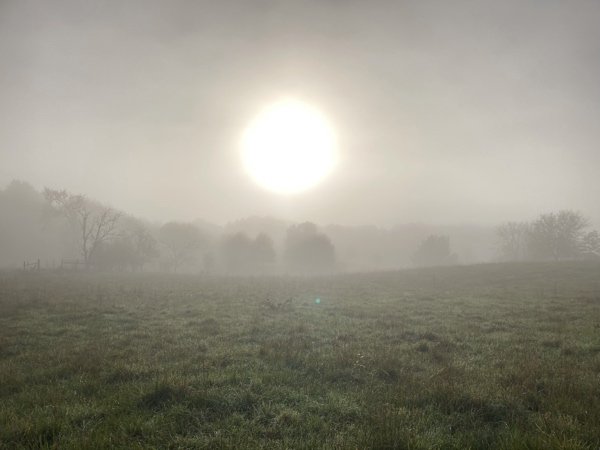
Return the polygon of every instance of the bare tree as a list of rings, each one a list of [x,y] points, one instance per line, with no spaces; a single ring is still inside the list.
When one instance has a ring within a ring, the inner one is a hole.
[[[528,244],[529,250],[534,258],[539,259],[552,259],[556,260],[564,258],[571,258],[580,256],[581,243],[584,236],[585,230],[589,224],[588,220],[578,212],[567,210],[562,210],[556,213],[541,214],[532,224],[529,234]]]
[[[84,196],[69,193],[65,190],[53,190],[45,187],[44,193],[44,197],[54,211],[66,217],[73,226],[77,227],[80,237],[80,246],[85,266],[88,270],[94,254],[101,244],[107,241],[115,235],[117,224],[122,214],[110,208],[90,204]]]

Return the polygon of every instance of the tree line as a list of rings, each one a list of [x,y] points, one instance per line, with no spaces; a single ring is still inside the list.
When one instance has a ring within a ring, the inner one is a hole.
[[[507,261],[532,261],[578,259],[600,260],[600,233],[596,230],[591,228],[590,221],[580,213],[572,210],[559,210],[561,211],[541,214],[534,220],[529,222],[506,222],[496,228],[497,247],[500,260]],[[420,266],[449,265],[458,263],[458,257],[451,249],[449,235],[430,235],[420,243],[412,258],[413,265]]]
[[[590,229],[590,222],[581,213],[569,210],[561,210],[561,211],[542,214],[530,222],[507,222],[498,227],[497,231],[498,247],[501,259],[508,261],[539,260],[592,259],[600,259],[600,235],[596,229]]]
[[[177,272],[193,266],[207,272],[224,271],[230,273],[246,274],[275,272],[277,262],[281,263],[279,267],[297,273],[324,273],[333,271],[336,263],[335,249],[328,236],[320,231],[316,225],[309,222],[290,226],[286,234],[280,261],[272,238],[264,232],[252,237],[243,232],[239,232],[223,236],[218,239],[208,236],[192,223],[168,222],[152,232],[143,222],[79,195],[60,190],[45,188],[43,195],[48,207],[47,216],[50,220],[64,220],[68,224],[85,268],[107,270],[142,270],[145,265],[156,262],[161,270]]]
[[[4,189],[0,189],[0,267],[23,267],[23,263],[41,261],[43,267],[84,267],[102,270],[151,270],[249,274],[260,273],[317,273],[335,271],[387,270],[413,266],[433,266],[501,260],[519,260],[581,258],[599,259],[599,236],[581,214],[566,211],[544,214],[530,222],[509,222],[497,227],[459,226],[434,226],[422,224],[407,224],[386,228],[373,226],[351,227],[334,224],[320,227],[311,223],[293,224],[271,217],[249,217],[220,226],[205,221],[154,223],[136,218],[81,195],[50,189],[39,192],[26,182],[13,181]]]

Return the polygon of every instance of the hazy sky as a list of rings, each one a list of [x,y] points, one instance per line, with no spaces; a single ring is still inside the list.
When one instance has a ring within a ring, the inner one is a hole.
[[[48,186],[80,192],[140,216],[158,220],[203,218],[220,223],[248,215],[271,215],[293,220],[384,225],[417,221],[439,223],[492,223],[512,219],[528,219],[544,211],[566,207],[578,209],[600,223],[600,3],[596,1],[343,1],[339,0],[275,1],[58,1],[0,0],[0,186],[15,178],[29,181],[37,188]],[[283,96],[295,96],[320,108],[335,125],[342,157],[333,175],[309,193],[284,198],[258,188],[242,170],[238,146],[243,128],[261,108]]]

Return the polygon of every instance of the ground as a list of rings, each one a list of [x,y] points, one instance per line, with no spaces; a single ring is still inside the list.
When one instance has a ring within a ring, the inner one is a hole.
[[[571,262],[551,264],[494,264],[314,278],[232,278],[189,275],[50,273],[0,272],[0,449],[36,448],[175,448],[504,449],[596,449],[600,447],[600,264]]]

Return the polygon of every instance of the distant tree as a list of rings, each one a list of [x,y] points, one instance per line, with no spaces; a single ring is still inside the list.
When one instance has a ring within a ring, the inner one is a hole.
[[[151,260],[158,256],[157,242],[144,226],[136,222],[132,227],[122,230],[119,234],[109,241],[101,243],[92,258],[92,264],[99,269],[108,270],[142,270],[144,265]]]
[[[159,256],[158,245],[157,241],[147,228],[140,223],[133,226],[128,233],[128,239],[131,243],[134,251],[133,267],[138,270],[142,270],[147,263]]]
[[[317,225],[308,222],[289,227],[286,234],[284,256],[287,266],[295,272],[310,273],[328,272],[333,270],[335,263],[335,248],[327,235],[318,231]]]
[[[273,243],[270,237],[264,233],[260,233],[253,241],[246,233],[239,232],[224,237],[221,244],[221,252],[223,261],[226,269],[231,272],[236,273],[256,273],[263,272],[266,265],[275,261],[275,252]]]
[[[432,266],[453,264],[456,263],[457,259],[456,255],[451,252],[449,236],[430,235],[423,241],[421,243],[412,257],[413,263],[418,266]]]
[[[580,256],[581,246],[588,223],[587,219],[579,213],[568,210],[563,210],[556,213],[549,213],[540,215],[531,225],[528,241],[528,248],[533,259],[552,259],[557,260],[567,258],[574,258]]]
[[[79,242],[73,238],[74,234],[73,230],[66,220],[54,220],[56,213],[49,214],[50,208],[41,192],[36,191],[31,185],[22,181],[14,180],[5,187],[0,187],[0,268],[22,265],[24,261],[34,261],[41,259],[43,265],[48,266],[60,255],[79,253]]]
[[[591,259],[600,259],[600,234],[597,230],[593,230],[588,232],[583,235],[581,240],[580,247],[581,254],[584,258]]]
[[[15,204],[15,205],[19,204],[36,203],[43,202],[43,200],[38,192],[29,183],[19,180],[12,180],[3,191],[0,188],[0,200],[3,196],[7,200]]]
[[[84,196],[71,194],[64,190],[53,190],[45,187],[44,193],[44,197],[53,211],[65,217],[78,231],[80,242],[81,253],[84,261],[85,267],[89,269],[95,252],[98,250],[99,246],[108,241],[116,234],[117,224],[121,216],[121,214],[111,208],[98,205],[88,201]]]
[[[530,226],[527,222],[508,222],[498,227],[497,231],[498,245],[501,257],[503,260],[512,261],[516,261],[525,259],[527,255],[527,249]]]
[[[101,243],[95,251],[91,262],[95,268],[102,270],[116,270],[123,271],[127,269],[134,269],[136,262],[136,253],[131,241],[125,237],[121,236],[110,241]]]
[[[169,222],[162,226],[159,232],[159,240],[167,250],[169,254],[170,265],[173,270],[177,271],[183,263],[192,263],[195,255],[204,242],[203,236],[195,225],[187,223]]]

